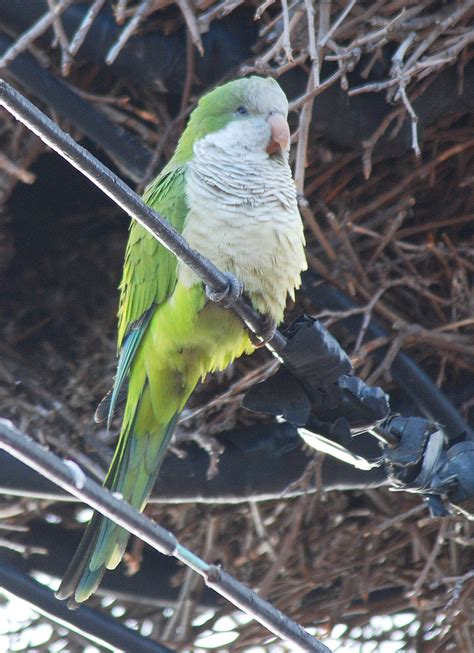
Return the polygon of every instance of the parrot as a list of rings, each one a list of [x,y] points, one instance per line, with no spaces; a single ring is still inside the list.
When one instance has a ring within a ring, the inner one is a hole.
[[[170,161],[144,191],[143,201],[157,211],[186,239],[190,246],[217,266],[229,279],[228,296],[238,296],[243,288],[253,307],[267,319],[268,339],[282,320],[288,297],[293,298],[301,282],[301,273],[306,269],[305,240],[294,181],[289,164],[290,132],[287,119],[289,102],[276,79],[254,76],[229,81],[202,96],[191,114]],[[103,485],[142,512],[157,478],[159,467],[186,402],[197,385],[209,373],[223,370],[235,359],[262,345],[234,312],[215,300],[217,293],[136,221],[131,222],[126,249],[118,313],[118,363],[113,388],[97,409],[96,418],[111,420],[119,404],[125,402],[120,435]],[[125,552],[130,533],[98,513],[93,514],[55,596],[68,600],[71,608],[88,599],[97,589],[106,570],[116,568]]]

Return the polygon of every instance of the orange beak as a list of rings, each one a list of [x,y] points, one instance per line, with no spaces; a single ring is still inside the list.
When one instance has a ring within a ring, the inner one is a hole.
[[[271,129],[271,138],[266,150],[268,154],[274,154],[281,150],[285,150],[289,147],[290,139],[290,132],[287,120],[285,118],[281,113],[273,113],[268,116],[267,121]]]

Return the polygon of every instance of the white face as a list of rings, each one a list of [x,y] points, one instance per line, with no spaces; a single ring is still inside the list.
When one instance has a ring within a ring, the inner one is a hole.
[[[251,78],[247,86],[244,101],[251,115],[260,115],[266,117],[272,112],[281,113],[286,119],[288,112],[288,101],[280,86],[271,79]]]
[[[281,114],[286,119],[288,112],[288,101],[280,86],[270,79],[251,78],[246,88],[241,107],[245,108],[246,114],[238,115],[224,128],[217,132],[208,135],[200,142],[220,148],[228,152],[234,152],[238,155],[239,150],[265,153],[271,138],[271,128],[266,119],[273,113]]]

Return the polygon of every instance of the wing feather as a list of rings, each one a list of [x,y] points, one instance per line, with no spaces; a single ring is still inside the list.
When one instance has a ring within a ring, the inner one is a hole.
[[[127,381],[130,368],[141,341],[156,307],[166,301],[173,291],[177,280],[177,258],[163,246],[144,228],[138,222],[132,221],[126,250],[123,277],[119,287],[121,292],[118,316],[118,348],[120,356],[113,388],[96,414],[96,418],[100,419],[108,408],[108,428]],[[181,233],[183,229],[187,211],[185,192],[185,166],[166,168],[152,184],[145,190],[144,200],[164,217]]]
[[[120,350],[132,324],[142,316],[153,304],[158,305],[164,302],[173,291],[176,283],[177,258],[162,245],[141,225],[133,221],[130,227],[130,234],[125,256],[124,272],[120,288],[121,294],[119,311],[118,346]],[[185,192],[185,166],[167,167],[161,174],[144,192],[144,201],[155,209],[169,221],[177,231],[182,232],[187,212]]]

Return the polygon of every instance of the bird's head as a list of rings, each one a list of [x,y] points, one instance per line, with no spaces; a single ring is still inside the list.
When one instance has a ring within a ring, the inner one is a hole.
[[[280,152],[287,153],[290,143],[290,133],[287,121],[288,105],[287,98],[277,82],[273,79],[255,76],[229,82],[211,91],[202,97],[191,115],[189,122],[180,139],[175,157],[180,162],[192,159],[194,145],[211,134],[213,143],[225,149],[233,151],[239,148],[260,149],[271,156]]]

